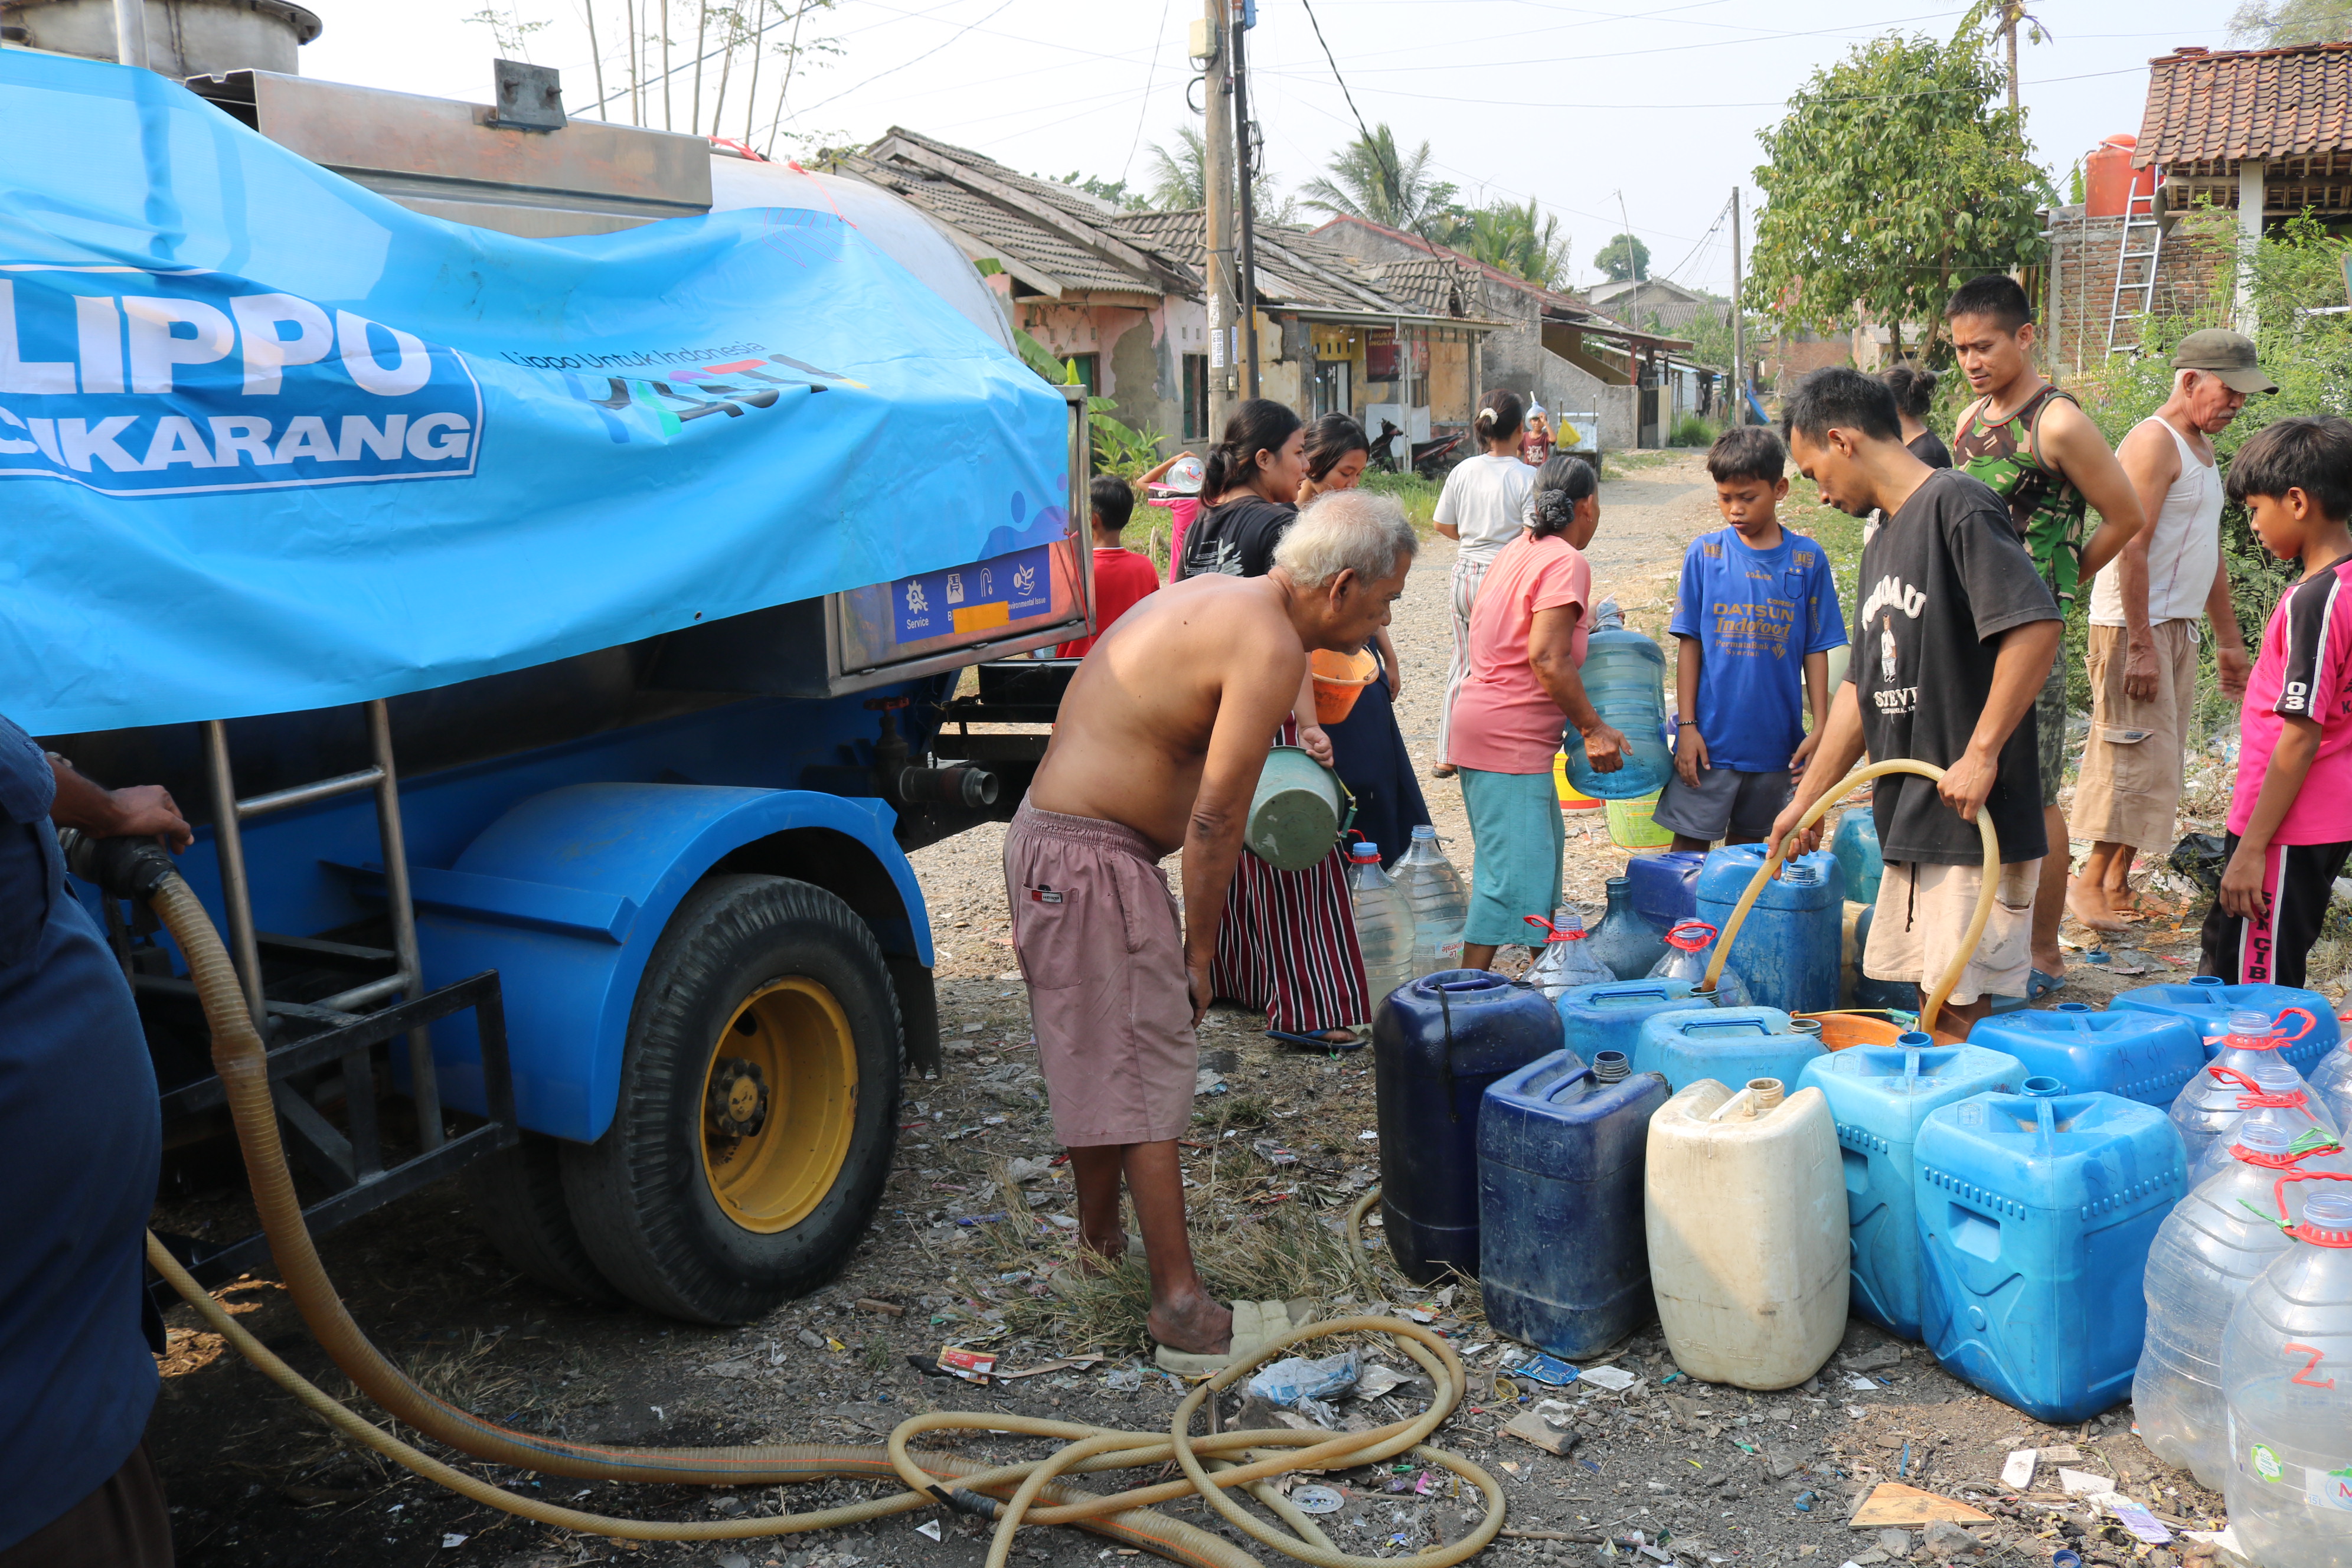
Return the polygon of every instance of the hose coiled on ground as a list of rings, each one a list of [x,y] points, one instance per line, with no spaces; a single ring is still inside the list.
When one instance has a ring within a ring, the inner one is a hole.
[[[1482,1550],[1501,1530],[1505,1502],[1498,1484],[1480,1467],[1423,1443],[1454,1410],[1467,1381],[1458,1357],[1440,1335],[1396,1318],[1352,1317],[1297,1328],[1192,1391],[1164,1436],[992,1412],[936,1412],[900,1423],[884,1447],[824,1444],[653,1449],[594,1447],[505,1428],[434,1397],[382,1355],[349,1315],[322,1268],[292,1184],[269,1089],[266,1052],[216,930],[195,896],[175,872],[152,884],[152,903],[184,955],[213,1036],[213,1063],[224,1087],[257,1210],[284,1284],[314,1338],[368,1398],[401,1422],[477,1459],[553,1475],[638,1483],[772,1486],[835,1478],[900,1479],[907,1490],[866,1502],[798,1514],[677,1522],[628,1521],[565,1508],[484,1483],[383,1431],[311,1384],[241,1328],[150,1234],[149,1261],[228,1343],[345,1436],[472,1500],[562,1529],[634,1539],[694,1541],[744,1539],[829,1529],[943,1505],[994,1516],[989,1568],[1003,1568],[1021,1525],[1069,1523],[1198,1568],[1253,1568],[1256,1559],[1215,1534],[1152,1511],[1150,1505],[1198,1494],[1244,1532],[1317,1568],[1447,1568]],[[1386,1333],[1432,1376],[1435,1394],[1421,1416],[1359,1433],[1334,1435],[1282,1428],[1192,1436],[1189,1427],[1200,1406],[1265,1363],[1313,1339],[1356,1332]],[[1349,1468],[1406,1454],[1467,1479],[1488,1501],[1484,1520],[1458,1542],[1412,1556],[1371,1559],[1341,1552],[1263,1483],[1289,1470]],[[1066,1446],[1045,1459],[992,1466],[908,1449],[908,1441],[924,1431],[957,1429],[1059,1437]],[[1068,1486],[1058,1478],[1174,1461],[1186,1479],[1102,1496]],[[1247,1487],[1301,1532],[1286,1536],[1241,1510],[1223,1489]]]

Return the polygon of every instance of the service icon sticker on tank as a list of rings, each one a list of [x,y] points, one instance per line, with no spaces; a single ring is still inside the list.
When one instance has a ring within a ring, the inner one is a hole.
[[[2284,1467],[2274,1451],[2266,1445],[2256,1442],[2249,1449],[2249,1459],[2254,1474],[2266,1482],[2278,1482],[2284,1479]]]
[[[891,624],[895,640],[901,645],[1003,626],[1050,610],[1052,600],[1051,546],[1041,545],[949,570],[925,573],[893,583]]]

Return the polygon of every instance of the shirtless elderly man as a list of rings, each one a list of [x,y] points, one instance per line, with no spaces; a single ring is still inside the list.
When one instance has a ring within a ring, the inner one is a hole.
[[[1004,862],[1015,946],[1025,980],[1057,1140],[1071,1151],[1084,1259],[1123,1256],[1127,1244],[1118,1199],[1123,1174],[1141,1226],[1153,1298],[1148,1328],[1166,1348],[1214,1355],[1229,1350],[1233,1315],[1205,1294],[1190,1252],[1177,1142],[1192,1115],[1199,1052],[1193,1028],[1206,1009],[1219,918],[1242,847],[1248,812],[1271,742],[1301,690],[1308,649],[1356,650],[1389,622],[1418,542],[1393,500],[1354,489],[1318,498],[1284,536],[1264,577],[1195,576],[1143,599],[1097,640],[1069,686],[1049,750],[1006,837]],[[1181,848],[1185,907],[1181,924],[1159,859]]]

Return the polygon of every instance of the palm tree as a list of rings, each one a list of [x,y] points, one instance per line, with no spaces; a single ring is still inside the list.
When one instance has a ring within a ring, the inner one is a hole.
[[[1454,243],[1484,262],[1548,288],[1557,288],[1571,268],[1570,237],[1561,232],[1558,216],[1541,215],[1537,202],[1531,197],[1522,205],[1502,201],[1475,212]]]
[[[1455,221],[1449,208],[1458,187],[1431,177],[1431,147],[1425,139],[1411,155],[1401,157],[1391,128],[1383,121],[1371,133],[1350,142],[1327,166],[1329,178],[1317,177],[1299,188],[1305,205],[1335,216],[1353,216],[1398,229],[1424,232],[1424,237],[1443,241],[1444,235],[1425,233],[1424,226],[1437,226],[1450,231]]]
[[[1150,164],[1144,198],[1149,206],[1163,210],[1192,209],[1205,205],[1205,138],[1200,130],[1188,126],[1178,127],[1178,144],[1172,152],[1156,143],[1150,147]],[[1297,199],[1279,192],[1269,171],[1260,169],[1252,188],[1254,216],[1260,223],[1287,224],[1295,221]]]

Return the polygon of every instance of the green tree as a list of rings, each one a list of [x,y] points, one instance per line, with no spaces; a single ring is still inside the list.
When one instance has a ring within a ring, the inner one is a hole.
[[[1347,144],[1327,165],[1327,175],[1307,181],[1299,189],[1300,201],[1308,208],[1335,216],[1353,216],[1401,230],[1423,233],[1423,237],[1444,244],[1455,226],[1453,201],[1458,187],[1433,177],[1431,147],[1425,139],[1411,154],[1400,154],[1391,129],[1383,121],[1368,137],[1360,135]]]
[[[1615,236],[1594,258],[1594,265],[1602,269],[1611,281],[1642,280],[1647,279],[1651,256],[1648,247],[1635,236],[1622,233]]]
[[[1189,126],[1179,126],[1177,145],[1171,150],[1155,143],[1151,147],[1148,188],[1128,205],[1148,209],[1183,210],[1205,206],[1205,139],[1201,130]],[[1253,214],[1257,222],[1287,223],[1295,221],[1297,201],[1280,193],[1269,170],[1260,169],[1252,187]]]
[[[1928,321],[1931,339],[1950,289],[1969,277],[2032,263],[2044,253],[2036,210],[2055,201],[2046,178],[2027,154],[2021,111],[2005,108],[2005,70],[1994,58],[1990,24],[1973,16],[1950,41],[1888,34],[1855,47],[1841,63],[1814,72],[1776,127],[1758,133],[1770,162],[1755,172],[1767,200],[1758,218],[1746,302],[1791,326],[1832,330],[1851,321],[1857,307],[1900,333],[1904,322]]]
[[[1542,215],[1536,201],[1531,197],[1523,205],[1501,201],[1473,212],[1456,232],[1452,243],[1482,261],[1547,288],[1558,288],[1570,268],[1570,237],[1561,232],[1558,216]]]
[[[2230,20],[2229,29],[2231,41],[2255,47],[2275,47],[2352,38],[2352,0],[2278,0],[2269,5],[2261,0],[2243,0]]]
[[[1082,176],[1076,170],[1056,180],[1050,176],[1035,175],[1031,177],[1071,186],[1083,191],[1117,208],[1127,210],[1146,210],[1151,203],[1142,192],[1130,190],[1126,180],[1111,181],[1095,176]]]

